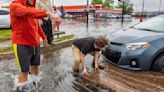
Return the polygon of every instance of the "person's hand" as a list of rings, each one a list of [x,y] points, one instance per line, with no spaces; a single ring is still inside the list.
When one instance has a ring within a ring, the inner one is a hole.
[[[43,40],[43,44],[46,48],[48,46],[48,42],[47,39],[45,39]]]
[[[87,75],[88,74],[87,69],[84,69],[82,73],[80,74],[84,75]]]
[[[61,18],[58,16],[54,14],[51,14],[51,18],[56,21],[61,21]]]
[[[100,70],[99,69],[99,68],[98,64],[95,64],[95,66],[94,71]]]
[[[58,16],[50,12],[46,12],[47,16],[48,16],[52,19],[56,21],[61,21],[62,19]]]

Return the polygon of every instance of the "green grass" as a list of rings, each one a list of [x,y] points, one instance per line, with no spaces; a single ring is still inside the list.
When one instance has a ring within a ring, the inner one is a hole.
[[[6,40],[11,38],[11,31],[12,33],[11,29],[4,29],[0,30],[0,40]]]
[[[13,50],[12,46],[7,47],[1,48],[0,49],[0,53],[12,51]]]
[[[69,35],[63,36],[57,39],[54,39],[53,42],[59,42],[73,38],[75,36],[73,34]]]
[[[57,39],[54,39],[53,42],[59,42],[73,38],[75,36],[73,34],[69,35],[63,36]],[[10,47],[1,47],[0,49],[0,53],[6,52],[13,51],[13,50],[12,46],[8,46]]]

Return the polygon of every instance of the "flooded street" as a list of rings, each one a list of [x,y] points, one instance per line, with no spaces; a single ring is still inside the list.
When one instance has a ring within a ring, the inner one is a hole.
[[[39,73],[40,81],[40,82],[38,86],[34,89],[30,89],[26,92],[109,92],[113,91],[122,92],[164,92],[164,75],[156,72],[137,72],[118,68],[106,62],[106,66],[105,70],[100,70],[99,72],[95,73],[92,72],[93,68],[91,67],[92,59],[93,57],[89,55],[85,58],[87,64],[89,68],[90,74],[87,76],[82,77],[72,73],[72,68],[73,62],[72,51],[71,47],[67,47],[69,48],[65,48],[58,50],[51,51],[47,50],[45,54],[44,52],[41,56],[40,75]],[[90,20],[89,22],[89,26],[88,31],[84,20],[66,20],[62,23],[61,28],[61,30],[66,32],[66,34],[74,34],[78,36],[78,37],[93,36],[102,35],[106,35],[110,32],[115,31],[121,28],[121,23],[116,20],[104,20],[96,21]],[[15,58],[11,58],[9,59],[4,59],[0,60],[0,92],[15,92],[13,91],[14,85],[14,81],[19,72],[17,66]],[[112,90],[109,88],[114,88],[117,90]],[[126,22],[128,24],[132,22]]]
[[[56,51],[48,51],[48,53],[44,54],[41,55],[42,61],[41,60],[40,71],[39,77],[41,78],[40,84],[41,84],[36,90],[32,90],[32,92],[108,92],[108,91],[100,87],[90,85],[79,77],[74,77],[72,71],[73,60],[72,55],[71,48],[68,48],[64,49]],[[9,60],[1,60],[0,78],[1,78],[0,83],[0,87],[1,91],[0,92],[11,92],[13,91],[14,83],[15,78],[18,73],[17,66],[14,58]],[[88,57],[88,59],[92,60],[92,57]],[[87,62],[90,63],[92,62]],[[89,63],[88,65],[90,65]]]
[[[67,35],[68,34],[74,34],[78,36],[79,38],[87,36],[94,36],[101,35],[105,35],[109,34],[109,33],[117,30],[121,28],[122,26],[121,27],[121,23],[120,21],[122,20],[110,19],[96,19],[98,20],[94,19],[96,20],[90,19],[89,22],[88,27],[87,29],[86,22],[86,21],[82,19],[75,20],[69,19],[67,19],[61,24],[60,29],[61,31],[65,31]],[[137,20],[136,20],[132,22],[131,21],[133,20],[129,19],[126,19],[126,21],[123,26],[123,27],[129,25],[133,24],[134,22],[136,23],[139,21]]]

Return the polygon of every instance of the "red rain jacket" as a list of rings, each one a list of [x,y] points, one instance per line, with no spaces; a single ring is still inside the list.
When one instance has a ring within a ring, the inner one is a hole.
[[[30,46],[36,46],[40,45],[40,36],[41,36],[43,40],[47,38],[46,37],[41,27],[39,26],[38,19],[43,19],[41,18],[46,17],[46,13],[45,13],[46,11],[36,9],[35,6],[36,0],[34,0],[34,2],[32,6],[31,7],[27,7],[26,4],[26,0],[17,0],[13,1],[10,5],[10,14],[12,29],[12,43],[14,44],[18,44]]]

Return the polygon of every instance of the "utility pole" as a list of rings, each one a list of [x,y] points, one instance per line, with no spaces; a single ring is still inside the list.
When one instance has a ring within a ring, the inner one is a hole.
[[[125,3],[128,3],[130,1],[128,0],[117,0],[123,3],[122,7],[122,11],[121,24],[122,27],[124,20],[125,6]]]
[[[123,25],[124,19],[124,14],[125,8],[124,10],[125,4],[125,2],[129,1],[127,0],[118,0],[118,1],[122,2],[122,9],[121,22],[121,27]]]
[[[89,17],[88,19],[89,11],[89,0],[87,0],[87,6],[86,11],[87,17],[87,21],[86,25],[87,23],[87,29],[89,25]]]
[[[54,0],[50,0],[52,1],[51,4],[52,2],[52,6],[56,6],[54,4]]]
[[[144,9],[144,5],[145,1],[143,0],[142,7],[142,15],[143,17]]]
[[[124,10],[125,2],[121,2],[123,3],[122,11],[121,24],[122,25],[123,25],[124,19],[124,14],[125,8]]]
[[[163,0],[160,0],[159,7],[159,15],[160,13],[161,7],[162,1]]]

